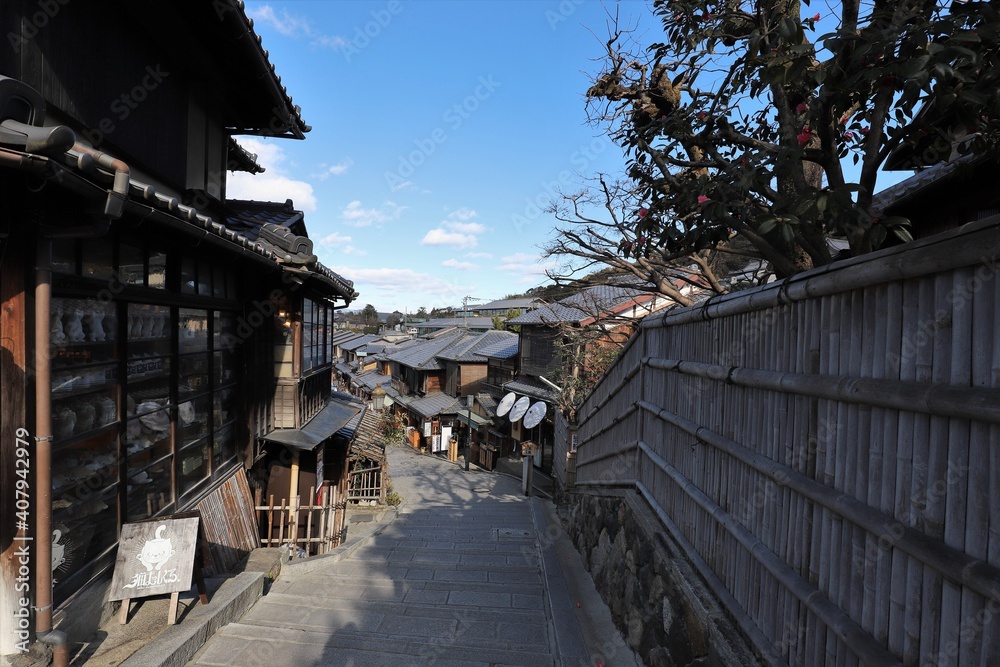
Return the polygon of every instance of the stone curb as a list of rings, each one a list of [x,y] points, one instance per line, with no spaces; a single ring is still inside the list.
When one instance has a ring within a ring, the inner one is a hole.
[[[123,662],[121,667],[183,667],[219,628],[243,616],[263,594],[265,574],[261,572],[244,572],[224,581],[207,605],[196,604],[179,624],[170,627]]]

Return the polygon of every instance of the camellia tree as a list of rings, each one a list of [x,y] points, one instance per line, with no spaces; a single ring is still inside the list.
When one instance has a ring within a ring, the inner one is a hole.
[[[619,255],[633,261],[656,253],[672,259],[692,256],[741,236],[781,277],[830,262],[833,254],[826,239],[833,236],[845,238],[853,255],[881,246],[890,236],[909,241],[908,220],[884,217],[871,207],[880,170],[889,159],[923,167],[964,154],[994,151],[1000,134],[1000,22],[995,4],[972,2],[935,3],[906,0],[824,3],[810,11],[808,3],[780,0],[759,1],[655,0],[654,10],[663,27],[663,42],[643,46],[634,43],[631,32],[615,23],[607,43],[606,66],[587,93],[591,118],[625,149],[633,208],[626,223],[629,233],[612,239]]]

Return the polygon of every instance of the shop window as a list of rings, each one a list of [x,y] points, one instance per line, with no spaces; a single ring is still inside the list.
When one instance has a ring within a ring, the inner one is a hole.
[[[143,250],[134,246],[122,243],[119,249],[119,278],[125,285],[136,286],[145,286],[145,256]]]
[[[75,274],[78,272],[77,267],[76,243],[72,240],[68,239],[56,239],[52,241],[52,267],[54,272],[58,273]]]
[[[115,362],[117,347],[114,305],[90,300],[53,298],[50,305],[51,340],[55,350],[51,371],[53,447],[52,476],[53,542],[53,575],[56,583],[87,578],[86,565],[113,546],[117,539],[119,467],[117,436],[119,423],[117,366]]]
[[[181,292],[185,294],[196,294],[196,289],[197,281],[196,264],[194,258],[186,256],[181,258],[181,274],[180,278],[181,284]]]
[[[106,280],[110,280],[113,276],[113,246],[112,241],[105,239],[82,242],[82,277]]]
[[[213,271],[212,264],[206,260],[200,260],[198,263],[198,287],[197,292],[199,296],[207,296],[211,297],[213,293],[212,289]]]
[[[156,289],[166,289],[167,284],[166,277],[167,256],[165,252],[155,251],[150,251],[148,259],[148,273],[147,286]]]
[[[126,418],[127,520],[132,521],[155,515],[173,503],[171,428],[171,388],[170,384],[172,319],[169,307],[143,304],[128,304],[128,344],[126,392]]]

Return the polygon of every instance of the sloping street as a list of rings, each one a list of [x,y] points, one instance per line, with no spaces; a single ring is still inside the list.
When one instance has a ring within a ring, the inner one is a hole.
[[[394,486],[405,500],[397,516],[383,531],[342,561],[320,560],[286,568],[270,590],[241,621],[224,627],[189,664],[199,666],[308,665],[626,665],[635,664],[551,511],[549,501],[521,496],[518,479],[464,468],[405,448],[390,448],[390,465]]]

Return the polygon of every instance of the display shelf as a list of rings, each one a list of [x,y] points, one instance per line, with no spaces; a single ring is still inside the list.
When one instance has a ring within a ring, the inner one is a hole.
[[[109,432],[116,431],[121,421],[116,419],[115,421],[99,426],[95,427],[80,433],[75,433],[67,437],[59,439],[54,439],[53,443],[55,451],[59,452],[76,446],[89,440]]]

